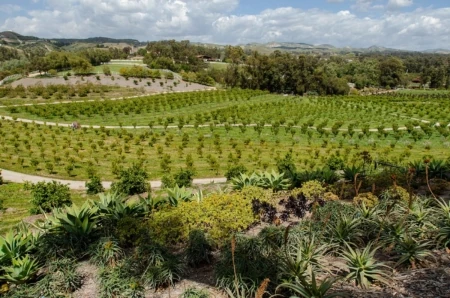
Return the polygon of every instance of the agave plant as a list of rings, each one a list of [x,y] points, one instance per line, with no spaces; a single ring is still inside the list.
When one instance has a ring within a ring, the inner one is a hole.
[[[52,216],[48,217],[46,222],[44,225],[44,229],[54,233],[63,234],[68,236],[67,240],[74,245],[81,245],[86,244],[90,236],[94,233],[98,219],[97,212],[97,208],[91,206],[89,202],[85,202],[81,207],[74,205],[70,207],[65,207],[65,209],[55,209]]]
[[[379,247],[372,248],[372,244],[370,242],[363,250],[357,249],[353,249],[350,245],[346,243],[347,249],[340,254],[346,262],[349,272],[345,279],[350,280],[354,280],[357,286],[364,288],[368,288],[375,280],[387,284],[389,279],[388,275],[385,269],[389,268],[389,267],[375,260],[374,256]]]
[[[258,184],[260,187],[267,189],[272,189],[274,193],[275,192],[288,189],[291,185],[290,180],[284,178],[284,173],[279,174],[273,171],[272,172],[268,172],[262,173],[259,175]]]
[[[447,169],[446,170],[446,166],[445,161],[436,159],[433,159],[428,165],[429,178],[440,178],[440,179],[444,178],[445,173]]]
[[[359,228],[361,221],[359,218],[352,217],[344,214],[341,214],[338,218],[336,222],[329,225],[327,233],[332,240],[337,243],[341,244],[345,242],[350,242],[359,241],[362,233]]]
[[[166,189],[168,196],[168,200],[171,206],[177,206],[180,201],[189,201],[191,200],[193,196],[192,192],[183,187],[180,188],[177,184],[174,188],[170,188]]]
[[[36,260],[31,259],[29,255],[27,255],[16,259],[12,259],[12,266],[3,266],[4,275],[0,276],[0,280],[5,280],[14,284],[23,284],[32,280],[35,278],[40,267]]]
[[[126,202],[127,198],[123,195],[117,192],[109,193],[99,195],[100,200],[93,203],[98,208],[98,214],[105,218],[112,219],[117,221],[125,217],[140,217],[144,215],[148,210],[145,205],[152,204],[152,202],[141,200],[140,203],[129,204]]]
[[[312,275],[313,270],[322,269],[323,265],[324,256],[331,246],[325,244],[320,246],[316,244],[314,236],[308,241],[300,241],[294,244],[292,244],[287,248],[285,257],[280,259],[280,274],[289,280],[297,279],[304,280],[308,279]]]
[[[29,253],[35,246],[38,236],[34,236],[31,232],[26,229],[23,229],[14,234],[11,230],[4,236],[0,236],[0,264],[6,264],[12,260],[19,258]]]
[[[301,279],[297,279],[291,283],[284,283],[278,286],[277,290],[281,288],[285,288],[295,293],[296,294],[290,298],[321,298],[344,297],[348,296],[344,293],[328,293],[338,279],[332,278],[327,278],[318,285],[314,272],[312,272],[311,281],[306,281]]]
[[[407,263],[409,263],[414,270],[417,266],[417,264],[423,262],[426,258],[434,256],[430,250],[432,243],[429,241],[416,240],[410,235],[406,235],[400,239],[397,243],[395,250],[399,257],[397,262],[397,266]]]
[[[258,186],[259,182],[259,177],[257,174],[253,173],[250,175],[245,174],[241,173],[238,177],[233,177],[231,180],[233,187],[233,189],[237,190],[241,190],[245,187],[250,186]]]

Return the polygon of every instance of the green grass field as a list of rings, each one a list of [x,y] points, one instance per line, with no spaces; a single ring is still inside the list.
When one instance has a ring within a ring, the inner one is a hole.
[[[0,234],[3,234],[26,217],[30,216],[29,209],[32,207],[30,202],[32,198],[30,191],[24,189],[24,185],[16,183],[9,183],[0,185],[0,198],[3,202],[3,206],[6,210],[2,212],[0,210]],[[86,192],[78,191],[72,191],[71,196],[73,203],[80,205],[85,201],[89,199],[96,199],[98,196],[89,196],[84,193]]]

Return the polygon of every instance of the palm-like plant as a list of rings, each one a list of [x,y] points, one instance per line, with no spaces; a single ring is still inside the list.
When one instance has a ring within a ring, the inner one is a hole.
[[[357,174],[361,174],[363,171],[364,170],[360,167],[354,165],[351,167],[345,167],[343,171],[344,171],[344,178],[347,180],[353,181],[355,177]]]
[[[284,173],[277,173],[274,171],[270,172],[265,172],[258,175],[259,177],[258,185],[263,188],[267,189],[271,189],[275,192],[282,190],[285,190],[289,188],[291,184],[289,179],[284,178]]]
[[[301,298],[299,297],[308,298],[321,298],[344,297],[348,296],[344,293],[327,293],[332,289],[333,285],[338,279],[332,278],[328,278],[324,280],[318,285],[314,272],[313,271],[311,278],[311,282],[306,281],[301,279],[297,279],[292,283],[284,283],[278,286],[277,289],[281,288],[285,288],[295,293],[295,295],[290,298]]]
[[[29,255],[11,260],[13,265],[9,266],[5,266],[1,269],[5,272],[3,276],[0,276],[0,281],[2,279],[15,284],[23,284],[30,281],[34,279],[40,267],[36,260],[31,259]]]
[[[417,266],[417,264],[423,262],[426,258],[434,256],[430,250],[432,243],[429,241],[416,240],[410,235],[406,235],[400,239],[397,243],[396,247],[396,251],[399,256],[399,258],[397,262],[397,266],[407,263],[409,263],[414,270]]]
[[[350,280],[354,280],[357,286],[364,288],[368,288],[375,280],[384,283],[388,283],[388,276],[385,269],[389,267],[380,262],[377,262],[374,256],[379,247],[372,248],[372,243],[368,244],[363,250],[357,249],[353,249],[350,245],[346,243],[347,248],[341,255],[346,262],[349,272],[345,279]]]
[[[168,196],[168,200],[171,206],[177,206],[179,202],[184,201],[189,201],[191,200],[193,196],[192,192],[183,187],[180,188],[177,184],[174,188],[170,188],[166,189]]]

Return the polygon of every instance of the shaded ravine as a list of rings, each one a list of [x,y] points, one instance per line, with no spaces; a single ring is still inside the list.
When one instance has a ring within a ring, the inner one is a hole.
[[[52,178],[40,176],[26,174],[12,171],[4,169],[0,169],[3,180],[10,182],[18,183],[31,182],[31,183],[46,182],[56,181],[69,186],[70,189],[75,190],[84,190],[87,188],[85,186],[86,180],[69,180]],[[194,179],[193,182],[194,185],[202,185],[220,183],[226,183],[227,179],[223,177],[219,177],[215,178],[206,178]],[[160,188],[162,184],[160,180],[150,181],[149,182],[152,188]],[[105,189],[110,189],[112,182],[110,181],[103,181],[102,184]]]

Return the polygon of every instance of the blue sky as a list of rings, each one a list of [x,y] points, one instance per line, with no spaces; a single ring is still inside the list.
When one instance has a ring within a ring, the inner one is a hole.
[[[420,50],[434,48],[450,48],[450,0],[436,0],[281,0],[1,0],[0,5],[0,30],[12,30],[25,35],[33,35],[41,37],[76,37],[81,38],[99,36],[135,38],[142,41],[172,38],[226,44],[238,44],[254,42],[278,42],[285,41],[318,44],[328,43],[337,46],[366,47],[375,45],[405,49]]]

